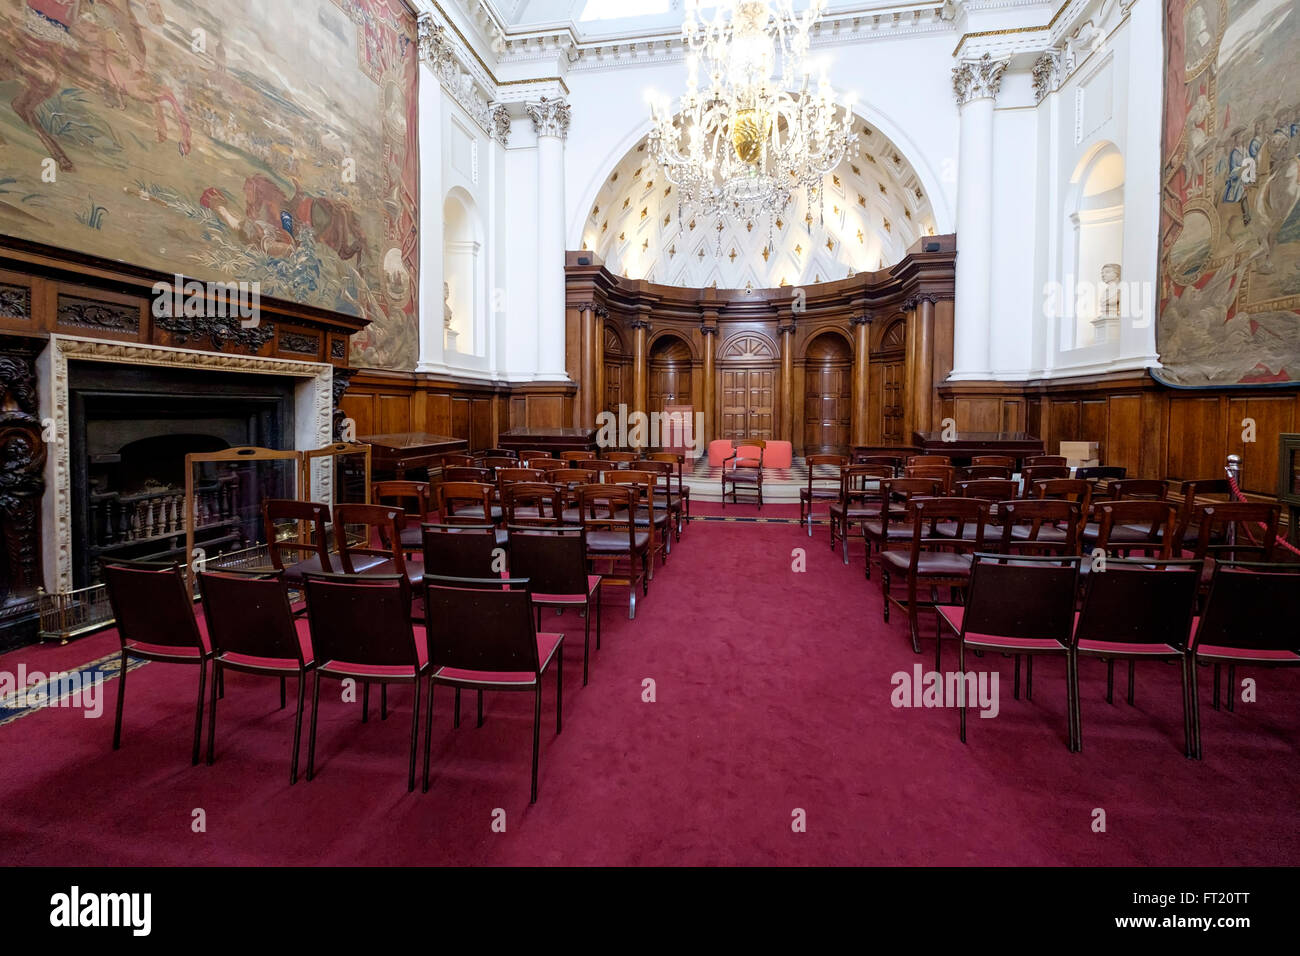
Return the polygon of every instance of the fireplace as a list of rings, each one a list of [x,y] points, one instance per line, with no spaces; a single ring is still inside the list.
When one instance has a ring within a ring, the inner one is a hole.
[[[82,587],[98,582],[100,559],[185,560],[185,455],[250,445],[279,449],[294,447],[293,382],[282,377],[81,362],[70,363],[68,407],[72,533],[80,547],[73,549],[73,587]],[[196,489],[197,543],[216,551],[237,548],[254,539],[257,529],[249,526],[246,488],[233,473],[215,476]],[[292,487],[256,491],[293,495]]]

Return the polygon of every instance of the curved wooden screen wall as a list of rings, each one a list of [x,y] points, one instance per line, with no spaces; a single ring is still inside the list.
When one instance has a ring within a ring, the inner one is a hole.
[[[685,289],[624,278],[610,273],[592,252],[569,252],[566,270],[568,374],[578,386],[571,423],[577,427],[595,426],[597,413],[626,405],[628,411],[660,411],[665,404],[688,405],[704,414],[705,439],[759,437],[791,441],[797,454],[855,445],[909,443],[913,432],[938,428],[938,387],[951,370],[955,236],[925,237],[891,269],[805,287],[745,290]]]

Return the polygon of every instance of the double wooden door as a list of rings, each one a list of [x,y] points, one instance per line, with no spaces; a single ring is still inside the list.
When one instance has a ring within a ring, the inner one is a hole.
[[[776,380],[777,374],[775,367],[723,368],[720,372],[721,385],[720,404],[720,437],[724,439],[759,438],[769,440],[776,438],[775,421]]]
[[[826,364],[806,367],[804,405],[804,448],[806,454],[822,451],[835,451],[841,453],[850,446],[850,432],[852,412],[851,393],[851,366],[842,364]]]

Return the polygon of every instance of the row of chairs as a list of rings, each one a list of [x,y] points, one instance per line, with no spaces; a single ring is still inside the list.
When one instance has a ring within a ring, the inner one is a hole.
[[[1134,703],[1133,666],[1137,660],[1174,662],[1181,666],[1185,756],[1202,758],[1198,667],[1214,665],[1213,707],[1219,710],[1221,667],[1228,665],[1227,708],[1234,709],[1236,665],[1276,667],[1300,666],[1300,635],[1293,623],[1300,618],[1300,566],[1223,561],[1215,564],[1206,598],[1198,602],[1203,566],[1198,560],[1137,558],[1111,560],[1104,573],[1090,574],[1081,605],[1077,601],[1082,560],[1079,556],[975,553],[972,557],[968,599],[964,605],[937,605],[936,611],[943,628],[958,640],[959,739],[966,741],[966,713],[974,680],[967,677],[967,651],[1013,655],[1016,663],[1015,698],[1019,698],[1020,656],[1027,656],[1026,698],[1032,700],[1032,661],[1035,656],[1051,655],[1065,658],[1069,749],[1082,751],[1082,712],[1079,688],[1080,658],[1098,658],[1108,663],[1107,701],[1113,700],[1113,669],[1116,659],[1129,662],[1128,704]]]
[[[573,529],[525,527],[511,529],[509,566],[494,574],[495,554],[485,553],[482,561],[469,562],[466,545],[476,539],[470,528],[426,526],[426,566],[459,565],[460,576],[424,573],[417,590],[405,574],[309,572],[292,588],[283,569],[269,572],[202,571],[197,574],[203,613],[196,615],[191,590],[180,567],[124,562],[105,564],[104,573],[121,641],[121,665],[112,748],[120,749],[127,669],[130,658],[200,666],[192,762],[199,761],[208,667],[212,668],[207,764],[214,761],[217,703],[225,669],[280,679],[281,708],[286,705],[286,678],[298,678],[298,697],[290,771],[290,784],[297,782],[306,679],[313,681],[307,779],[313,779],[321,678],[363,685],[362,720],[368,721],[370,684],[381,685],[383,718],[387,718],[388,684],[414,684],[408,789],[413,789],[422,685],[428,683],[423,788],[428,791],[434,686],[455,688],[455,726],[459,726],[461,689],[478,692],[478,726],[482,726],[484,690],[532,691],[535,695],[531,800],[536,801],[542,676],[555,664],[557,733],[561,731],[563,634],[541,630],[542,608],[581,608],[585,619],[584,686],[589,674],[591,616],[595,612],[600,643],[599,577],[587,575],[578,533]],[[423,611],[417,620],[411,612],[416,592]],[[294,592],[306,600],[296,608],[290,603]],[[509,577],[524,570],[534,577]]]

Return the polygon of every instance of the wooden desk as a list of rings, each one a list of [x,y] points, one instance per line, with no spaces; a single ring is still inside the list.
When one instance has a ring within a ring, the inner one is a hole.
[[[1023,464],[1023,458],[1045,454],[1043,439],[1021,432],[957,432],[953,441],[944,441],[942,432],[914,432],[913,443],[921,449],[921,453],[949,455],[953,460],[954,465],[968,465],[972,457],[979,455],[1003,455],[1016,459],[1018,467]]]
[[[534,450],[556,453],[563,451],[593,451],[597,449],[596,436],[597,432],[595,428],[560,428],[516,428],[500,433],[498,437],[498,446],[503,449],[515,451]]]
[[[358,440],[372,445],[371,458],[371,473],[378,479],[389,477],[404,479],[408,470],[440,466],[442,456],[448,453],[467,451],[467,443],[465,439],[414,432],[366,436]]]

